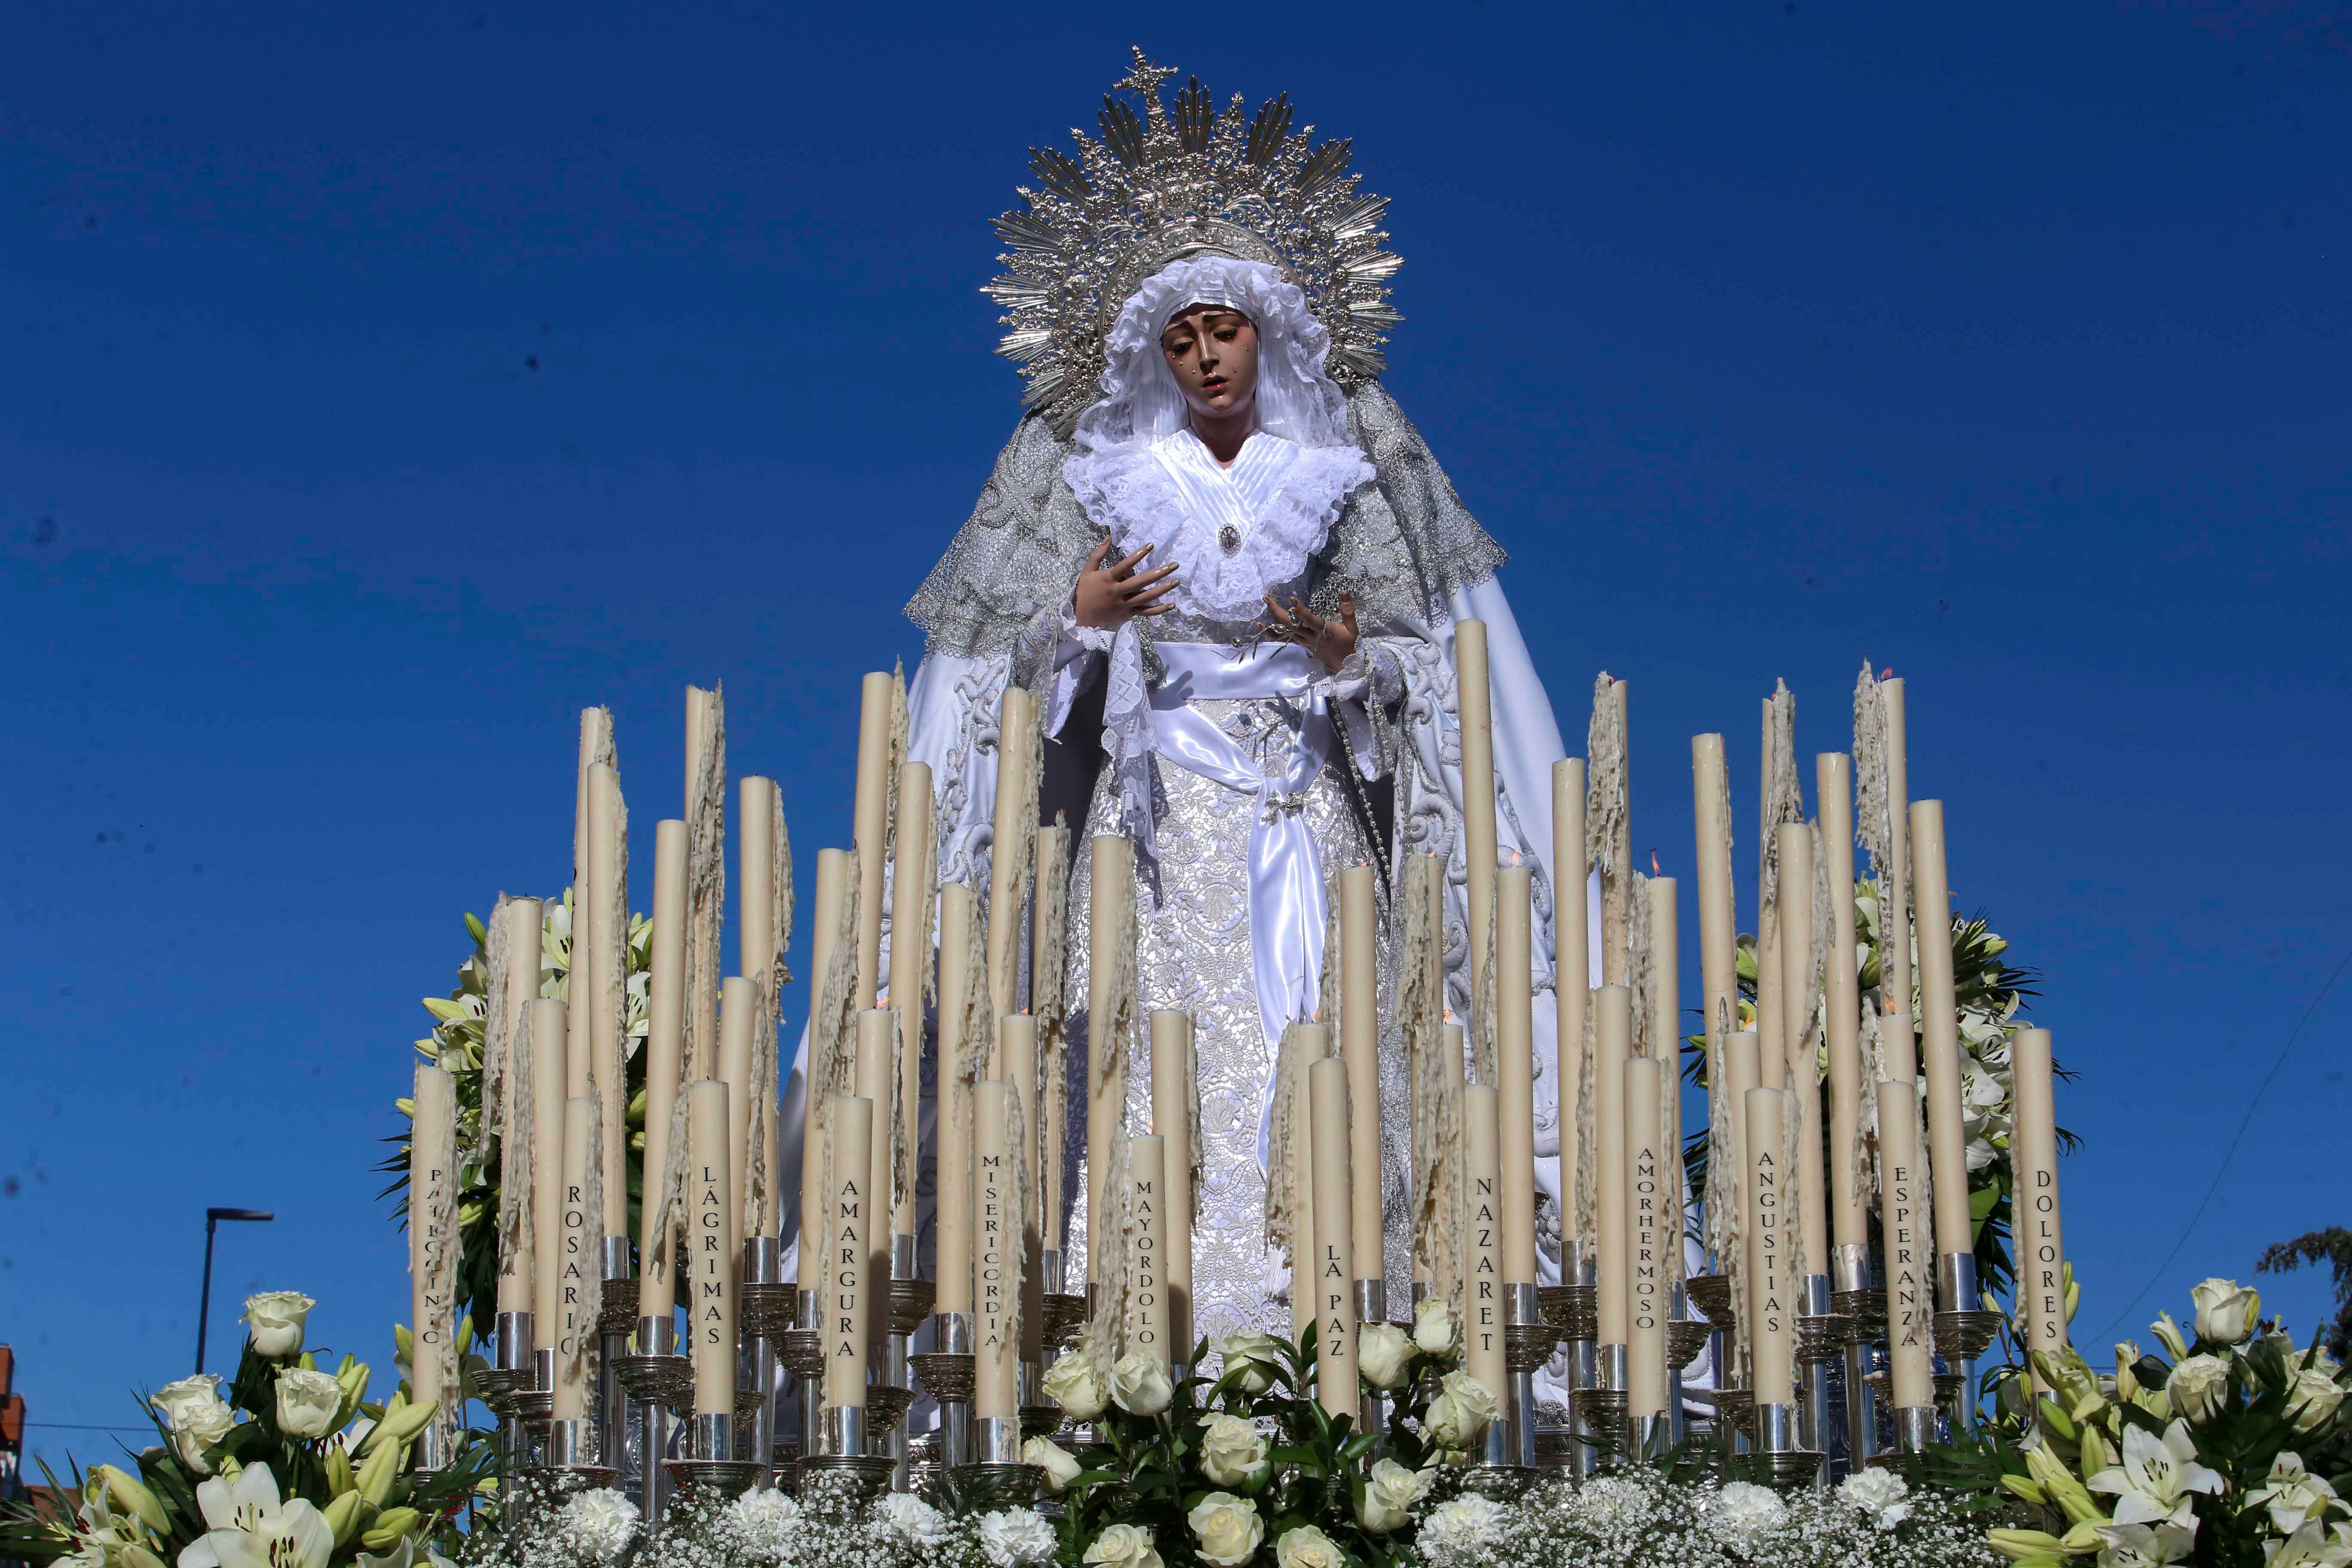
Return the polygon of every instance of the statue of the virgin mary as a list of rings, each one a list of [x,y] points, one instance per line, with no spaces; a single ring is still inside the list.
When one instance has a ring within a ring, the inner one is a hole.
[[[1124,833],[1135,841],[1141,1007],[1193,1014],[1202,1160],[1193,1255],[1195,1331],[1287,1331],[1286,1266],[1265,1242],[1266,1131],[1280,1037],[1318,1005],[1330,877],[1366,861],[1382,866],[1382,992],[1392,986],[1397,946],[1385,892],[1414,854],[1444,859],[1444,970],[1457,1016],[1470,999],[1454,647],[1456,622],[1475,616],[1488,627],[1500,848],[1537,870],[1538,1169],[1521,1174],[1549,1198],[1544,1267],[1557,1281],[1560,1197],[1552,995],[1550,764],[1563,754],[1559,730],[1496,574],[1506,553],[1467,511],[1421,435],[1380,384],[1396,257],[1382,250],[1385,199],[1359,192],[1345,141],[1315,144],[1282,96],[1245,118],[1239,97],[1220,112],[1196,80],[1162,103],[1168,71],[1138,53],[1091,137],[1031,156],[1039,187],[996,222],[1006,270],[986,291],[1005,311],[1002,353],[1021,365],[1027,407],[967,521],[906,609],[928,641],[909,691],[909,753],[935,770],[940,879],[988,889],[1000,701],[1008,682],[1037,692],[1048,735],[1042,818],[1072,826],[1071,930],[1087,929],[1091,835]],[[1402,1303],[1409,1274],[1406,1065],[1395,1027],[1383,1029],[1383,1190],[1391,1301]],[[1066,1204],[1083,1203],[1084,1093],[1072,1093]],[[1087,1042],[1086,941],[1072,940],[1073,1056]],[[1148,1114],[1148,1064],[1127,1074],[1137,1121]],[[1059,1241],[1077,1279],[1086,1228],[1080,1220]]]

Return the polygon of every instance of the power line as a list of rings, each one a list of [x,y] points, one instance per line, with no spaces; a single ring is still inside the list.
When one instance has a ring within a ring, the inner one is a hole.
[[[152,1426],[122,1426],[51,1422],[28,1422],[25,1425],[29,1428],[61,1429],[118,1432],[125,1431],[152,1432]]]
[[[2315,1011],[2348,967],[2352,967],[2352,951],[2347,951],[2288,1037],[2280,1053],[2258,1087],[2206,1192],[2170,1249],[2136,1295],[2096,1338],[2106,1342],[2116,1327],[2137,1307],[2180,1250],[2214,1196],[2227,1169],[2252,1122],[2262,1098],[2284,1065],[2294,1045]]]

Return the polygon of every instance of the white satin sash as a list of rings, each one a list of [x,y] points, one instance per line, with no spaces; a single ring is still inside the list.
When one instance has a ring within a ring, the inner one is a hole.
[[[1332,751],[1332,726],[1320,697],[1311,691],[1314,666],[1307,651],[1288,644],[1262,645],[1242,653],[1216,644],[1159,643],[1155,648],[1167,672],[1150,694],[1156,749],[1162,760],[1255,798],[1257,816],[1251,833],[1249,903],[1255,977],[1262,1025],[1271,1051],[1276,1051],[1286,1024],[1313,1015],[1319,994],[1327,905],[1320,854],[1303,817],[1307,792]],[[1194,700],[1286,698],[1307,708],[1305,722],[1295,738],[1286,725],[1271,725],[1246,748],[1189,703]]]

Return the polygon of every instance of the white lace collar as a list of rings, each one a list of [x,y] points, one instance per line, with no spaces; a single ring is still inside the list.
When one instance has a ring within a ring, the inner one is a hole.
[[[1262,431],[1251,435],[1230,468],[1219,464],[1188,426],[1160,437],[1136,437],[1103,451],[1074,455],[1064,465],[1066,478],[1089,518],[1108,530],[1121,553],[1153,542],[1153,564],[1179,562],[1178,585],[1168,596],[1182,613],[1202,619],[1236,621],[1262,615],[1264,595],[1280,584],[1297,582],[1313,554],[1321,548],[1349,491],[1376,477],[1372,466],[1354,446],[1306,447]]]

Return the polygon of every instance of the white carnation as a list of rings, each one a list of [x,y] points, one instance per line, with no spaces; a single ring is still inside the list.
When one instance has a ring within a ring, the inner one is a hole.
[[[1839,1498],[1871,1519],[1875,1529],[1882,1531],[1892,1531],[1910,1514],[1907,1483],[1902,1477],[1887,1470],[1864,1468],[1852,1474],[1836,1489]]]
[[[888,1492],[875,1505],[878,1522],[883,1528],[916,1545],[934,1545],[945,1542],[952,1532],[952,1523],[947,1515],[911,1493]]]
[[[1509,1512],[1505,1505],[1475,1494],[1465,1494],[1433,1509],[1423,1521],[1415,1542],[1420,1554],[1433,1563],[1467,1565],[1478,1560]]]
[[[1589,1481],[1571,1494],[1566,1505],[1580,1523],[1598,1533],[1610,1534],[1633,1526],[1648,1518],[1654,1507],[1648,1491],[1637,1481],[1617,1477],[1601,1477]]]
[[[793,1535],[803,1518],[798,1502],[787,1494],[769,1489],[745,1492],[730,1506],[730,1519],[747,1549],[755,1558],[782,1560],[788,1552]]]
[[[617,1561],[635,1541],[640,1517],[635,1505],[618,1489],[601,1488],[582,1492],[567,1500],[558,1514],[558,1530],[572,1548],[582,1557],[605,1563]]]
[[[1770,1489],[1751,1483],[1735,1481],[1725,1484],[1706,1511],[1707,1523],[1715,1536],[1739,1550],[1748,1551],[1759,1538],[1780,1526],[1788,1518],[1788,1507]]]
[[[1019,1568],[1051,1562],[1058,1547],[1054,1528],[1038,1513],[1022,1506],[985,1514],[979,1519],[977,1531],[980,1548],[994,1568]]]

